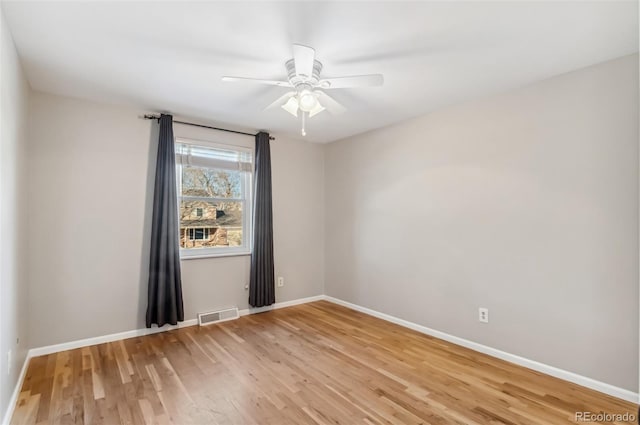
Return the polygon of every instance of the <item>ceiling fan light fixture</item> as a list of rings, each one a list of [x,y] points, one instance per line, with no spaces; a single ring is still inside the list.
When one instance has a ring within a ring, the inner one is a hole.
[[[298,100],[299,108],[303,111],[308,112],[312,111],[318,104],[317,96],[311,91],[307,90],[302,90],[298,96]]]
[[[325,107],[322,106],[319,101],[316,101],[316,106],[310,111],[309,112],[309,116],[310,118],[325,110]]]
[[[354,75],[321,79],[322,63],[315,58],[315,49],[299,44],[293,44],[292,49],[293,57],[285,62],[286,77],[287,81],[259,79],[244,77],[223,76],[221,80],[231,82],[243,82],[293,88],[288,93],[284,94],[267,106],[265,110],[280,107],[295,117],[302,119],[301,135],[306,136],[306,120],[326,110],[333,115],[345,112],[346,108],[327,94],[324,90],[362,87],[381,86],[384,82],[384,77],[380,74]]]
[[[298,101],[295,96],[293,96],[283,105],[281,106],[283,109],[291,114],[296,117],[298,116]]]

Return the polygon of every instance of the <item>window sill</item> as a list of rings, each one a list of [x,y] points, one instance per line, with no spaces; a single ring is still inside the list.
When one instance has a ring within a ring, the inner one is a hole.
[[[195,259],[214,258],[225,257],[246,256],[250,256],[251,252],[242,251],[238,252],[218,253],[207,253],[191,255],[186,255],[180,254],[180,260],[190,260]]]

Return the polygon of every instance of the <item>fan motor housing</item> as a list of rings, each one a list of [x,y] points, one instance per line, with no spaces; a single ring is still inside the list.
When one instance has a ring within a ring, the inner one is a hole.
[[[297,90],[300,86],[300,90],[301,89],[309,85],[313,86],[317,85],[320,79],[319,75],[322,69],[322,63],[316,60],[314,62],[312,76],[306,77],[302,75],[297,75],[296,72],[294,59],[289,59],[285,64],[289,81]]]

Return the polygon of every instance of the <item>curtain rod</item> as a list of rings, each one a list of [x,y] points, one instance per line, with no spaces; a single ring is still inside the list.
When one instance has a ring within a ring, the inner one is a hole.
[[[257,134],[248,133],[244,132],[215,127],[192,123],[181,121],[174,120],[173,122],[175,123],[210,129],[227,132],[244,135],[255,137]],[[145,119],[154,119],[158,120],[161,117],[153,115],[147,114],[142,117]],[[268,138],[271,140],[276,140],[272,135]]]

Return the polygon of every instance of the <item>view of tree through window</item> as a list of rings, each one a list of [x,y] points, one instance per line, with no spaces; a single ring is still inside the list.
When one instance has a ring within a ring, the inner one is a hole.
[[[180,248],[200,251],[206,248],[216,248],[216,252],[224,247],[241,248],[247,244],[244,232],[247,222],[245,207],[249,172],[238,170],[238,163],[227,160],[229,153],[224,151],[219,155],[226,155],[221,161],[214,155],[218,154],[214,149],[205,151],[203,147],[198,147],[198,153],[205,152],[200,158],[189,157],[190,151],[185,155],[184,145],[177,149],[177,165],[179,188]],[[219,164],[225,165],[226,161],[233,165],[227,165],[228,170],[215,166]],[[201,166],[211,162],[211,167]]]

